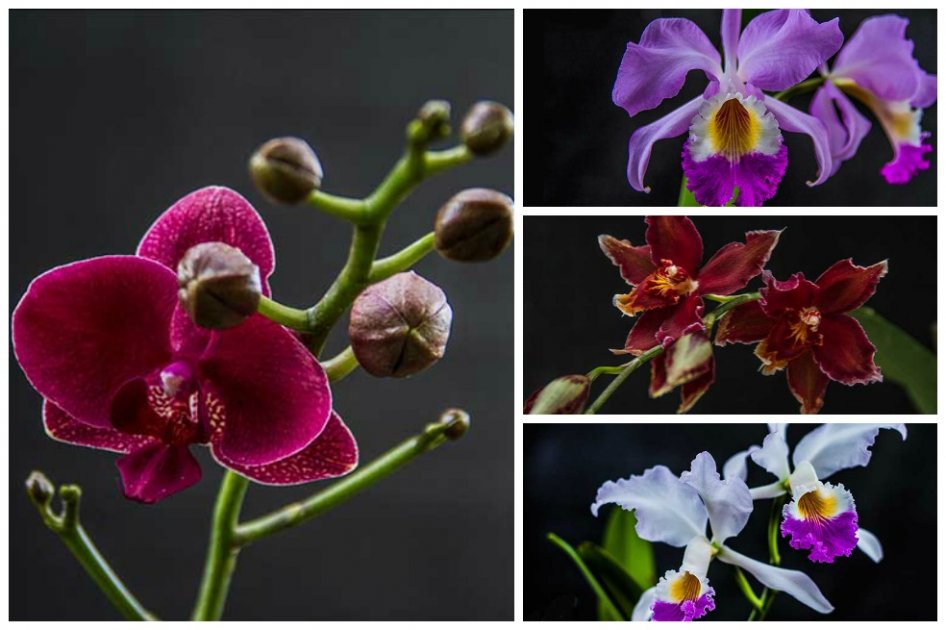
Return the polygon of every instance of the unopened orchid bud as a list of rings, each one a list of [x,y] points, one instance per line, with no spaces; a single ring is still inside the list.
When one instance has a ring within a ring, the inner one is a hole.
[[[444,435],[449,439],[454,441],[460,439],[468,430],[471,424],[469,414],[464,410],[457,408],[449,408],[442,413],[439,420],[442,424],[446,425]]]
[[[301,202],[313,191],[320,188],[323,175],[322,167],[314,151],[304,140],[290,137],[272,139],[259,147],[250,160],[249,167],[251,178],[259,190],[269,199],[277,203],[294,204]]]
[[[475,104],[466,115],[461,124],[460,133],[461,139],[471,153],[477,156],[484,156],[492,154],[500,150],[509,140],[513,134],[513,119],[511,111],[502,104],[490,101],[480,101]]]
[[[194,322],[199,326],[212,329],[225,329],[235,327],[257,311],[261,293],[260,269],[238,249],[221,242],[200,243],[189,249],[182,258],[178,266],[179,299]]]
[[[435,247],[443,257],[453,260],[467,262],[487,261],[497,256],[511,243],[513,232],[513,202],[508,196],[493,190],[476,188],[462,191],[451,198],[438,211],[435,223]]]
[[[449,124],[451,109],[449,102],[442,100],[429,100],[422,106],[417,115],[417,119],[425,129],[427,141],[437,140],[447,137],[450,133],[450,128]]]
[[[579,414],[583,412],[590,393],[591,380],[585,375],[569,375],[557,378],[544,387],[536,391],[527,399],[523,410],[525,414]]]
[[[51,481],[40,471],[32,471],[26,482],[26,489],[32,502],[36,505],[45,507],[49,505],[55,493],[55,488]]]
[[[452,318],[452,310],[440,288],[413,272],[404,272],[369,287],[357,298],[352,306],[349,333],[351,345],[359,364],[371,375],[381,377],[405,377],[418,373],[442,358],[448,340]]]

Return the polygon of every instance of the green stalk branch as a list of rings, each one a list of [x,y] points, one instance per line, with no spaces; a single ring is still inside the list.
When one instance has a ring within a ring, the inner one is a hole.
[[[408,270],[434,249],[435,239],[435,234],[430,232],[402,250],[392,255],[374,262],[369,275],[369,282],[373,284],[386,279],[398,273]]]
[[[782,516],[782,508],[788,496],[784,495],[773,499],[768,526],[767,537],[769,552],[769,562],[774,566],[781,566],[781,557],[778,549],[779,527]],[[761,598],[761,605],[756,607],[751,613],[748,619],[750,621],[763,621],[766,617],[770,610],[778,591],[764,587]]]
[[[334,383],[343,379],[360,366],[351,347],[349,346],[336,356],[321,363],[326,372],[330,382]]]
[[[260,314],[274,322],[297,331],[303,332],[309,330],[309,318],[308,311],[286,306],[279,303],[266,296],[261,296],[257,309]]]
[[[58,488],[63,510],[59,515],[52,510],[51,502],[56,489],[41,472],[33,471],[27,482],[27,490],[31,501],[38,511],[46,527],[57,535],[116,609],[128,620],[156,620],[157,618],[144,608],[123,583],[96,547],[88,534],[82,526],[79,519],[79,513],[81,498],[81,488],[76,485],[65,485]]]
[[[327,214],[338,217],[356,224],[364,220],[366,213],[366,206],[364,200],[358,199],[352,199],[333,195],[317,190],[311,192],[306,200],[311,206]]]
[[[626,364],[623,369],[599,396],[595,400],[588,408],[585,413],[591,415],[595,414],[600,409],[627,378],[641,366],[664,351],[663,347],[658,345]]]
[[[737,584],[745,597],[756,611],[761,611],[763,608],[763,600],[758,596],[755,593],[742,570],[738,567],[734,567],[735,577]]]

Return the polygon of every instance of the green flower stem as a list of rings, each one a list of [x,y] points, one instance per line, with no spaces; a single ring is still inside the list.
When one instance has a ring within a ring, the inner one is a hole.
[[[350,345],[346,349],[334,357],[323,362],[322,365],[326,372],[330,382],[337,382],[343,379],[360,366]]]
[[[271,513],[239,525],[236,530],[233,542],[237,545],[246,545],[302,523],[342,503],[388,476],[420,455],[433,450],[458,433],[456,423],[461,421],[453,414],[445,413],[441,421],[429,424],[421,433],[406,440],[377,458],[319,492],[303,500],[285,506]]]
[[[466,147],[465,145],[460,145],[450,149],[438,151],[428,151],[424,157],[424,174],[428,177],[470,161],[473,156]]]
[[[261,296],[257,309],[260,314],[274,322],[292,329],[303,332],[309,330],[310,325],[308,311],[301,309],[294,308],[283,305],[265,296]]]
[[[822,76],[818,76],[801,82],[787,89],[773,95],[772,98],[785,102],[796,96],[804,94],[813,91],[825,83],[826,78]]]
[[[366,212],[366,206],[364,200],[347,198],[333,195],[317,190],[311,192],[306,200],[311,206],[328,214],[357,224],[364,220]]]
[[[379,282],[399,273],[409,269],[433,250],[435,242],[435,234],[430,232],[402,250],[392,255],[374,262],[369,273],[369,283]]]
[[[769,562],[774,566],[780,566],[781,558],[778,547],[780,522],[782,518],[782,508],[787,498],[786,494],[773,499],[767,534],[767,539],[769,551]],[[756,607],[750,614],[748,621],[763,621],[770,610],[778,591],[765,587],[762,592],[761,605]]]
[[[123,583],[99,551],[79,521],[79,512],[81,497],[81,488],[76,485],[64,485],[59,488],[59,494],[63,507],[62,514],[54,514],[51,505],[51,496],[45,499],[40,499],[30,494],[30,498],[48,529],[57,535],[117,610],[128,620],[156,620],[157,618],[144,608]],[[31,480],[38,476],[49,483],[41,473],[33,473]]]
[[[763,609],[763,600],[758,596],[755,593],[742,570],[738,567],[734,567],[736,582],[743,594],[755,610],[760,611]]]
[[[589,371],[586,375],[591,382],[593,382],[600,376],[604,374],[614,375],[619,374],[627,367],[630,362],[615,366],[598,366]]]
[[[595,414],[600,409],[627,378],[636,370],[641,366],[664,351],[663,347],[658,345],[631,361],[627,363],[621,371],[587,409],[585,413],[591,415]]]

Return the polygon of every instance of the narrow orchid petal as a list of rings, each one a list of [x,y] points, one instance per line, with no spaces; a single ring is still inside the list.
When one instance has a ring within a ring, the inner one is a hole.
[[[705,326],[702,320],[704,305],[702,298],[695,295],[688,295],[671,311],[670,316],[662,323],[656,334],[656,338],[664,347],[668,347],[678,339],[689,333],[704,330]]]
[[[719,54],[702,30],[690,20],[678,18],[665,18],[652,21],[644,30],[639,43],[628,42],[612,92],[612,102],[626,110],[630,117],[658,106],[664,100],[678,94],[684,85],[687,74],[692,70],[703,70],[708,77],[721,75]]]
[[[600,235],[598,238],[599,244],[603,252],[620,271],[622,277],[629,285],[638,285],[650,274],[654,271],[656,265],[652,262],[650,249],[649,245],[639,246],[634,246],[627,240],[621,240],[609,235]]]
[[[718,322],[715,338],[715,344],[721,346],[731,343],[749,344],[758,342],[767,337],[771,330],[774,322],[764,312],[758,301],[753,301],[738,306],[727,312]]]
[[[729,295],[744,288],[750,280],[761,273],[779,239],[781,230],[749,231],[745,236],[745,243],[730,242],[714,254],[698,273],[699,292],[704,295],[708,293],[723,295]]]
[[[155,262],[132,256],[110,256],[77,262],[48,271],[34,280],[13,313],[12,336],[16,357],[33,387],[47,399],[81,422],[99,427],[109,427],[109,411],[114,394],[129,380],[144,376],[163,366],[170,359],[170,345],[166,333],[177,299],[176,275]]]
[[[688,131],[692,120],[697,114],[704,100],[702,95],[693,99],[654,122],[638,129],[633,133],[629,141],[629,155],[627,171],[627,175],[630,186],[639,192],[650,192],[650,187],[643,184],[644,179],[654,143],[660,140],[680,136]]]
[[[656,597],[657,586],[653,586],[643,592],[634,607],[631,617],[631,621],[649,621],[652,616],[652,610]]]
[[[778,481],[767,485],[753,488],[750,489],[750,494],[753,500],[753,501],[778,497],[786,495],[787,491],[784,481]]]
[[[854,156],[862,141],[872,127],[870,121],[860,113],[851,101],[831,82],[827,81],[813,96],[809,109],[810,114],[822,122],[828,135],[833,164],[833,173],[838,170],[842,162]]]
[[[644,221],[648,225],[645,235],[646,241],[650,245],[652,259],[655,265],[660,265],[662,260],[669,260],[675,265],[680,266],[692,275],[698,271],[702,262],[703,246],[701,237],[692,220],[684,216],[647,216]]]
[[[282,460],[260,466],[246,466],[227,460],[221,460],[221,464],[259,483],[269,485],[294,485],[343,476],[355,468],[358,461],[358,449],[354,437],[338,415],[333,411],[326,427],[312,443],[298,453]]]
[[[149,229],[138,246],[137,254],[163,264],[176,272],[178,264],[186,251],[195,245],[206,242],[222,242],[239,249],[259,267],[264,295],[269,295],[268,279],[274,269],[274,255],[272,243],[267,229],[260,216],[248,201],[230,188],[211,186],[192,192],[178,201],[162,214]]]
[[[877,424],[862,424],[832,423],[819,426],[804,436],[796,446],[793,455],[793,461],[796,466],[800,463],[806,461],[810,462],[818,478],[822,480],[840,470],[867,465],[871,457],[870,449],[881,429],[893,429],[900,433],[901,437],[905,440],[907,436],[906,426],[901,423]]]
[[[203,412],[213,431],[211,436],[212,448],[219,459],[243,466],[258,466],[282,460],[304,449],[320,434],[328,421],[332,407],[332,399],[325,373],[306,348],[287,330],[261,316],[254,316],[237,328],[218,332],[209,355],[202,359],[200,366],[204,380],[200,383],[207,396],[203,403]]]
[[[838,24],[838,18],[819,24],[804,10],[777,10],[764,13],[751,20],[742,33],[737,50],[739,76],[745,81],[762,90],[784,90],[802,81],[838,51],[844,39]]]
[[[822,317],[819,327],[819,331],[823,337],[823,344],[812,349],[814,358],[821,370],[833,380],[848,385],[882,382],[883,377],[879,368],[874,362],[875,349],[858,321],[849,315],[828,315]]]
[[[878,282],[887,274],[888,265],[886,260],[864,268],[854,264],[850,258],[837,262],[827,269],[815,282],[818,287],[815,304],[823,314],[847,313],[863,305],[875,293]]]
[[[50,401],[45,401],[43,408],[43,417],[45,429],[48,435],[55,440],[66,443],[120,453],[128,453],[156,441],[154,437],[126,434],[109,427],[98,427],[79,422]]]
[[[634,510],[637,520],[636,529],[639,537],[652,542],[662,542],[675,547],[684,547],[696,536],[704,536],[708,517],[706,509],[696,490],[679,479],[666,466],[657,466],[647,470],[641,475],[615,481],[607,481],[598,490],[595,502],[591,507],[592,513],[597,517],[599,508],[604,504],[614,503],[626,510]]]
[[[750,456],[753,461],[780,480],[786,480],[791,473],[788,456],[788,446],[783,435],[777,432],[772,432],[766,436],[761,447],[753,447],[750,451]]]
[[[670,316],[677,306],[670,306],[645,312],[639,315],[626,340],[624,352],[637,356],[659,345],[656,336],[661,326]]]
[[[823,615],[831,612],[835,609],[824,596],[811,578],[801,571],[783,569],[766,564],[750,558],[724,546],[720,551],[717,557],[723,562],[739,567],[751,574],[763,584],[771,589],[784,592]]]
[[[121,473],[125,497],[144,503],[153,503],[196,484],[201,478],[200,466],[186,445],[171,445],[156,441],[141,447],[118,459],[116,463]]]
[[[742,9],[723,9],[721,24],[721,37],[725,63],[724,70],[727,72],[733,72],[736,68],[737,50],[742,24]]]
[[[832,76],[855,80],[858,85],[884,100],[895,101],[904,101],[909,99],[917,92],[922,71],[913,56],[913,42],[905,37],[909,20],[895,15],[882,15],[865,19],[844,46],[835,61]]]
[[[807,135],[812,139],[815,156],[819,166],[817,178],[813,181],[809,181],[807,185],[812,186],[824,183],[834,171],[830,143],[826,128],[820,120],[793,107],[769,96],[764,96],[764,103],[777,119],[782,130],[789,132],[802,133]]]
[[[825,394],[829,379],[821,370],[815,362],[811,353],[805,353],[795,359],[791,360],[788,364],[786,372],[789,388],[792,393],[801,405],[801,414],[814,414],[819,412],[823,405]]]
[[[704,451],[692,461],[690,469],[681,473],[680,480],[697,490],[705,505],[709,518],[713,542],[721,544],[730,538],[739,534],[745,526],[753,509],[752,499],[748,488],[742,479],[737,478],[721,480],[714,460],[710,454]]]
[[[728,480],[731,479],[740,479],[745,481],[748,473],[747,460],[749,453],[749,449],[739,452],[730,457],[723,465],[723,478]]]
[[[877,537],[872,533],[860,527],[857,531],[857,548],[859,549],[873,561],[876,563],[880,563],[884,556],[882,545]]]
[[[778,281],[768,272],[763,272],[763,279],[766,285],[760,292],[762,297],[758,304],[769,317],[776,318],[780,316],[787,310],[798,310],[812,305],[816,296],[818,287],[812,282],[807,280],[801,272],[793,274],[787,281]]]

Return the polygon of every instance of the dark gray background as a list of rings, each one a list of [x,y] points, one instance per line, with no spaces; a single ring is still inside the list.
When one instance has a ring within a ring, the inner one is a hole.
[[[680,153],[686,136],[656,142],[645,180],[653,189],[648,195],[631,189],[626,178],[628,140],[634,130],[658,119],[703,91],[707,83],[703,72],[691,72],[681,93],[655,108],[631,118],[611,100],[611,90],[628,41],[637,42],[646,25],[659,17],[685,17],[695,21],[718,47],[721,12],[717,10],[643,10],[528,10],[524,12],[524,100],[529,119],[524,166],[525,205],[564,206],[632,206],[677,205],[681,176]],[[784,132],[790,163],[776,195],[765,205],[800,206],[931,206],[936,204],[937,105],[933,105],[923,113],[922,128],[932,133],[931,167],[903,186],[888,185],[878,171],[892,156],[891,146],[873,115],[861,108],[873,125],[856,155],[825,183],[811,189],[804,183],[815,176],[817,167],[809,136]],[[857,10],[811,10],[818,22],[840,17],[839,27],[847,40],[865,17],[893,13],[911,19],[906,35],[915,42],[914,53],[924,71],[936,74],[936,11],[890,9],[885,11]],[[807,113],[810,94],[792,99],[789,103]]]
[[[612,304],[612,296],[630,289],[597,244],[598,234],[608,234],[643,245],[646,225],[643,217],[531,217],[524,221],[524,396],[564,374],[585,373],[597,365],[616,365],[628,359],[611,355],[608,348],[622,348],[635,319],[624,316]],[[704,242],[704,262],[729,241],[743,242],[745,231],[786,228],[766,267],[782,280],[800,270],[812,281],[834,262],[851,257],[860,266],[888,259],[890,269],[867,304],[928,347],[932,347],[931,327],[936,321],[936,218],[911,216],[867,217],[816,216],[710,216],[693,218]],[[690,413],[798,413],[799,405],[788,389],[784,373],[762,376],[752,346],[731,345],[716,349],[716,382],[696,404]],[[902,389],[890,381],[868,385],[847,386],[830,382],[822,413],[917,413]],[[602,413],[674,413],[679,405],[678,391],[653,400],[648,395],[649,367],[633,373],[602,408]],[[610,377],[601,377],[592,395],[602,392]],[[762,287],[761,277],[751,280],[746,291]]]
[[[641,474],[648,468],[662,463],[678,474],[688,468],[695,454],[707,449],[721,468],[728,457],[753,444],[760,444],[768,429],[760,424],[644,424],[609,425],[585,424],[524,426],[524,613],[526,619],[594,619],[595,597],[574,564],[544,537],[553,531],[575,546],[586,539],[600,544],[609,512],[616,506],[603,507],[597,519],[588,511],[598,488],[606,481]],[[807,560],[807,552],[793,550],[781,539],[782,566],[807,572],[837,610],[829,616],[821,615],[783,594],[776,597],[769,620],[936,620],[936,606],[904,602],[935,602],[937,593],[936,462],[936,424],[909,424],[906,442],[894,431],[882,430],[875,443],[869,466],[845,470],[829,477],[830,482],[843,484],[855,497],[860,525],[879,536],[886,557],[877,565],[856,549],[849,558],[837,558],[833,564],[815,564]],[[714,561],[708,574],[716,594],[717,607],[705,620],[746,620],[750,607],[734,582],[731,567]],[[757,560],[767,560],[765,534],[770,502],[759,502],[742,534],[726,543],[736,550]],[[683,550],[654,543],[657,575],[679,567]],[[774,478],[750,461],[749,487],[770,483]],[[787,439],[791,448],[815,425],[790,425]]]
[[[403,126],[427,98],[448,98],[458,119],[475,100],[488,98],[511,104],[513,97],[513,16],[511,11],[199,11],[15,11],[11,13],[11,308],[32,278],[54,265],[107,253],[132,253],[140,237],[160,212],[186,193],[211,183],[231,186],[250,198],[267,221],[277,250],[274,296],[288,305],[310,305],[331,282],[348,252],[349,226],[306,207],[277,207],[265,202],[249,183],[245,163],[255,147],[272,136],[291,134],[307,138],[323,161],[326,191],[353,196],[367,195],[401,153]],[[334,388],[338,410],[356,434],[364,463],[418,430],[447,406],[463,406],[473,414],[473,428],[461,442],[443,446],[354,500],[305,525],[248,548],[241,556],[225,617],[231,619],[511,619],[513,602],[512,250],[484,265],[456,265],[432,255],[418,265],[418,272],[445,288],[455,312],[450,348],[440,365],[407,381],[377,380],[358,372]],[[40,402],[11,357],[10,615],[14,619],[112,619],[118,616],[53,534],[43,527],[21,488],[31,468],[44,469],[55,482],[77,482],[84,488],[83,520],[104,553],[145,605],[169,619],[189,616],[202,568],[209,521],[220,473],[201,448],[204,477],[200,484],[153,507],[123,500],[113,454],[55,443],[42,432]],[[497,157],[476,162],[424,185],[391,220],[381,252],[390,253],[430,229],[439,204],[464,187],[486,186],[513,193],[512,148]],[[292,489],[250,488],[243,514],[256,515],[323,487],[325,483]],[[342,349],[345,339],[336,334],[328,351]]]

